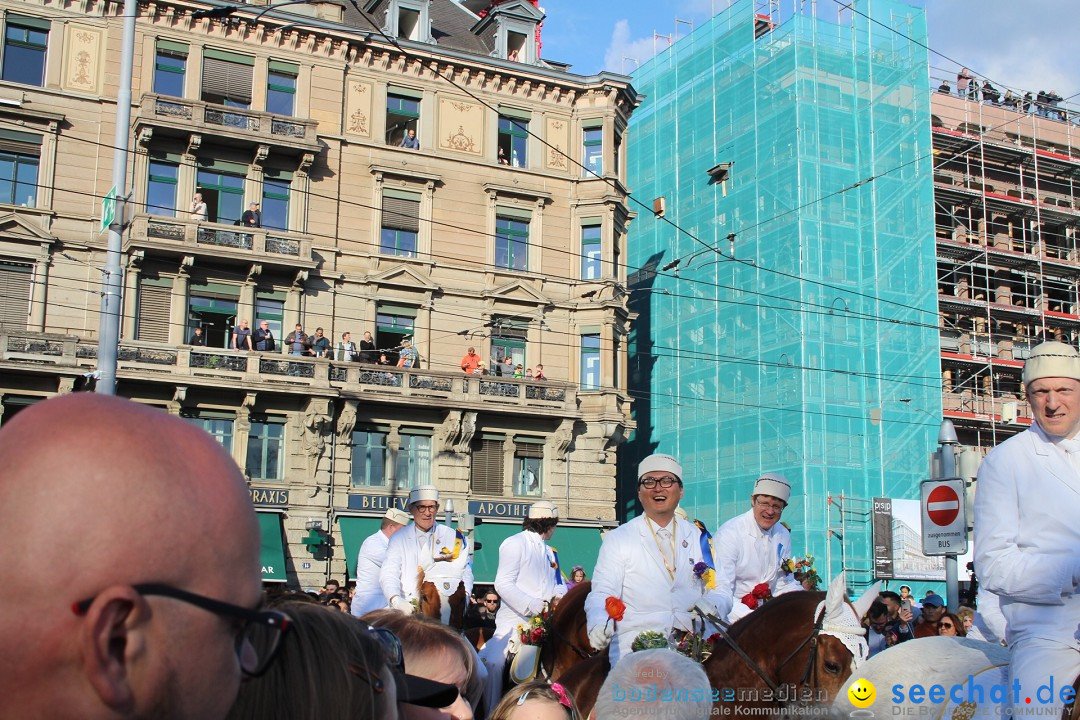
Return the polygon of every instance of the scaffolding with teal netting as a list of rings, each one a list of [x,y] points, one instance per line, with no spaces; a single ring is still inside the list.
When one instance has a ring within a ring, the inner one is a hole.
[[[793,498],[783,518],[792,527],[794,552],[814,554],[822,577],[847,569],[851,587],[866,586],[873,576],[870,518],[839,518],[830,498],[862,498],[916,498],[941,416],[928,60],[924,10],[891,0],[864,1],[827,19],[799,10],[785,18],[771,11],[765,19],[753,0],[741,0],[636,70],[633,85],[646,97],[628,127],[628,183],[635,196],[647,202],[663,197],[663,213],[641,213],[629,231],[631,308],[639,313],[631,339],[630,379],[638,425],[624,459],[624,478],[642,456],[655,451],[678,455],[686,472],[684,507],[712,528],[749,509],[752,481],[762,472],[783,472],[793,483]]]

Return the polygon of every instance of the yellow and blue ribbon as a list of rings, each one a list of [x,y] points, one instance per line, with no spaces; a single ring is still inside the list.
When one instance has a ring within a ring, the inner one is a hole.
[[[709,567],[701,576],[706,588],[710,590],[715,589],[716,585],[716,578],[714,554],[713,539],[703,522],[695,519],[694,523],[700,532],[699,542],[702,556],[702,561]]]
[[[460,530],[455,529],[455,539],[454,548],[452,554],[452,559],[456,560],[459,557],[462,550],[466,544],[466,539]]]
[[[552,567],[554,569],[555,585],[565,585],[565,579],[560,566],[557,549],[548,545],[553,557]]]

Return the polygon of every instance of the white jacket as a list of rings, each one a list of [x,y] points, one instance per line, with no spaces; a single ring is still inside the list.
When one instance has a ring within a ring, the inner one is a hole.
[[[591,591],[584,603],[590,632],[610,621],[604,604],[609,596],[619,597],[626,606],[623,620],[615,624],[616,636],[611,645],[609,657],[613,667],[623,655],[631,653],[632,643],[639,633],[650,630],[668,634],[674,629],[692,630],[690,608],[702,597],[715,607],[722,618],[730,611],[731,598],[719,584],[715,590],[706,590],[704,582],[694,575],[692,567],[702,559],[699,530],[692,523],[676,518],[672,520],[675,540],[675,578],[669,575],[658,547],[646,522],[646,516],[642,515],[608,533],[604,538],[593,574]]]
[[[444,548],[453,552],[456,535],[455,530],[443,524],[435,524],[429,533],[422,533],[414,522],[393,535],[389,541],[385,560],[378,579],[387,602],[397,595],[408,601],[418,599],[417,568],[423,568],[426,581],[433,582],[442,596],[453,594],[460,582],[464,582],[466,593],[471,595],[473,584],[473,573],[469,555],[468,541],[463,542],[458,558],[453,560],[437,560]]]
[[[380,584],[380,572],[386,556],[390,538],[380,529],[364,540],[359,551],[356,566],[356,590],[351,605],[351,612],[354,616],[359,617],[371,611],[387,607],[387,602]]]
[[[1064,439],[1060,447],[1036,425],[997,446],[982,463],[978,475],[974,517],[974,562],[982,587],[998,596],[1007,625],[1006,638],[1010,645],[1022,637],[1042,638],[1073,645],[1080,620],[1080,595],[1075,594],[1080,580],[1080,498],[1080,456],[1075,467],[1063,448],[1072,445],[1080,449],[1080,442]]]
[[[742,602],[742,598],[751,592],[755,586],[761,583],[768,583],[773,596],[804,589],[792,574],[782,572],[779,565],[791,557],[791,544],[790,533],[779,521],[767,531],[762,531],[754,517],[752,509],[722,524],[714,537],[718,583],[723,585],[732,598],[733,604],[728,620],[733,622],[750,613],[750,608]]]
[[[566,592],[566,585],[561,577],[556,581],[555,557],[551,549],[539,534],[531,531],[523,531],[504,540],[499,547],[499,562],[494,586],[501,599],[501,605],[497,613],[495,635],[500,636],[514,632],[518,625],[527,623],[531,617],[541,611],[544,603],[554,597],[562,597]]]

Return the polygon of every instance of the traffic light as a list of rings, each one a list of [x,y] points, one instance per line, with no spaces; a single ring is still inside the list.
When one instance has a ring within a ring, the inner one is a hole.
[[[303,539],[304,544],[315,560],[322,561],[332,558],[333,538],[328,531],[320,528],[311,528],[308,533]]]

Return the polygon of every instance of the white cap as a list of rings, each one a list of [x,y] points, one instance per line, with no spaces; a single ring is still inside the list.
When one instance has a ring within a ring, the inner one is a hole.
[[[384,515],[384,518],[402,525],[406,525],[411,522],[411,518],[408,513],[398,508],[390,507]]]
[[[657,471],[668,472],[674,475],[681,481],[683,476],[682,468],[678,461],[671,455],[661,454],[652,454],[641,461],[638,467],[637,476],[639,479],[647,473]]]
[[[422,485],[415,488],[410,492],[408,506],[410,507],[415,503],[421,501],[433,501],[438,503],[439,497],[437,488],[433,485]]]
[[[774,497],[786,503],[789,501],[791,487],[789,482],[784,476],[775,473],[765,473],[756,480],[752,494],[752,496],[762,495],[766,495]]]
[[[529,508],[527,516],[530,519],[558,518],[558,510],[554,503],[544,500],[533,503]]]
[[[1025,386],[1035,380],[1045,378],[1068,378],[1080,380],[1080,355],[1074,347],[1065,343],[1053,341],[1048,341],[1040,344],[1033,349],[1025,364],[1023,374],[1023,381]]]

